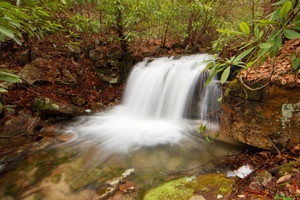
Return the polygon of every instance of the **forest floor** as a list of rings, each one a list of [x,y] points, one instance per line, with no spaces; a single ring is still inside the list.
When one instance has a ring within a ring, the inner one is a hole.
[[[58,85],[53,83],[51,75],[51,71],[44,71],[43,76],[49,80],[49,83],[36,86],[37,87],[22,87],[11,90],[7,93],[2,93],[2,100],[5,105],[15,105],[14,111],[8,111],[1,116],[1,125],[18,114],[23,113],[31,114],[34,99],[39,96],[45,96],[54,99],[58,102],[71,103],[70,96],[79,96],[85,99],[86,103],[82,106],[86,109],[90,109],[91,105],[96,102],[100,102],[106,106],[111,106],[120,102],[124,88],[124,84],[112,85],[104,83],[98,76],[92,61],[83,54],[80,55],[80,59],[76,61],[73,60],[69,50],[66,45],[69,39],[64,35],[53,35],[44,40],[32,40],[33,57],[48,57],[48,65],[56,68],[60,70],[67,69],[74,75],[77,69],[75,64],[79,64],[84,73],[77,79],[78,83],[76,87]],[[276,182],[272,181],[275,185],[268,187],[263,186],[260,191],[253,191],[249,189],[250,177],[237,181],[235,193],[236,195],[241,193],[255,195],[258,197],[270,199],[276,194],[281,193],[284,197],[299,198],[300,192],[300,188],[299,155],[300,147],[296,146],[295,148],[281,152],[260,151],[259,153],[253,154],[242,153],[225,161],[232,169],[247,164],[258,166],[257,170],[272,170],[272,177],[278,177],[282,165],[292,161],[296,163],[285,174],[285,180],[280,183],[290,182],[278,189]],[[267,60],[258,67],[248,72],[243,72],[243,76],[250,85],[257,82],[264,83],[270,81],[276,84],[280,84],[287,87],[300,87],[299,73],[290,73],[292,70],[291,61],[285,58],[294,52],[300,52],[299,49],[300,40],[290,40],[282,48],[274,65],[272,60]],[[140,60],[144,57],[153,56],[159,56],[180,55],[184,53],[184,49],[166,50],[156,49],[159,45],[159,41],[141,41],[135,43],[129,44],[131,52],[136,61]],[[29,155],[28,148],[30,149],[30,142],[41,140],[44,138],[58,137],[54,134],[46,135],[39,134],[35,136],[27,138],[22,145],[11,140],[6,145],[1,147],[0,160],[1,163],[8,154],[15,153],[14,156],[9,156],[14,166],[20,158],[26,154]],[[0,64],[1,68],[13,70],[16,75],[23,69],[24,65],[21,65],[18,60],[27,49],[28,45],[18,46],[14,43],[8,44],[4,47],[2,46],[3,51],[0,56]],[[104,53],[108,53],[116,51],[118,44],[108,42],[100,45]],[[84,34],[80,36],[84,44],[90,43],[94,43],[98,35],[92,35]],[[0,140],[7,140],[7,138],[0,138]]]

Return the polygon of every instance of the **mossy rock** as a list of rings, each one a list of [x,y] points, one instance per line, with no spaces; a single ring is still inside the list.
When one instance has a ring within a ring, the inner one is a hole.
[[[280,168],[279,173],[278,173],[280,177],[285,175],[286,173],[290,174],[293,173],[294,168],[295,169],[297,164],[299,164],[299,161],[293,161],[295,162],[291,162],[281,165]]]
[[[10,183],[4,190],[4,194],[7,195],[12,196],[16,196],[16,195],[18,192],[20,188],[19,187],[19,186],[14,183]]]
[[[194,189],[193,189],[196,185],[196,180],[189,182],[185,179],[187,178],[181,178],[176,180],[168,182],[164,184],[159,187],[152,189],[148,192],[146,194],[144,198],[144,200],[152,200],[163,199],[182,200],[187,200],[193,196],[194,196]]]
[[[224,174],[210,174],[206,175],[203,175],[198,177],[197,180],[197,188],[200,192],[205,190],[216,195],[220,194],[221,195],[222,195],[232,190],[232,185],[234,184],[234,180],[226,178],[226,175]]]
[[[61,174],[57,174],[55,175],[51,178],[51,182],[56,184],[60,181],[61,177]]]
[[[209,198],[213,197],[217,198],[217,195],[223,195],[224,197],[229,194],[232,190],[233,185],[235,180],[228,179],[225,174],[210,174],[206,175],[201,175],[194,179],[182,178],[165,183],[162,185],[147,192],[143,200],[169,199],[172,200],[188,200],[196,194],[200,194],[204,196]]]

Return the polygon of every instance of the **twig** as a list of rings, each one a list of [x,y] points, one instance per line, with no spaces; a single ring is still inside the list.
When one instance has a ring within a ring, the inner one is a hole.
[[[278,153],[281,159],[282,156],[280,151],[270,138],[268,138],[268,139],[273,147],[275,148]]]

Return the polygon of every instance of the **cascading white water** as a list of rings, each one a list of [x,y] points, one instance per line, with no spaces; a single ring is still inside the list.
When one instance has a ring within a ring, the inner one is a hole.
[[[204,90],[203,82],[206,80],[198,81],[205,76],[199,76],[208,63],[202,62],[213,59],[212,55],[203,54],[204,55],[183,56],[176,59],[166,57],[154,59],[146,59],[135,66],[130,75],[126,87],[123,103],[106,113],[100,113],[86,118],[78,125],[73,125],[71,129],[74,133],[79,133],[79,137],[86,141],[99,143],[104,148],[111,151],[120,153],[125,152],[132,148],[138,148],[142,146],[152,146],[160,144],[173,143],[177,143],[185,138],[188,127],[188,123],[183,119],[187,115],[186,111],[196,109],[191,107],[195,99],[193,96],[197,93],[200,97],[195,98],[204,103],[199,106],[201,110],[202,119],[206,119],[206,112],[211,109],[204,108],[213,100],[216,101],[220,95],[220,91],[215,89],[212,91],[218,97],[214,99],[206,97],[212,95],[209,88]],[[215,87],[213,82],[211,87]]]

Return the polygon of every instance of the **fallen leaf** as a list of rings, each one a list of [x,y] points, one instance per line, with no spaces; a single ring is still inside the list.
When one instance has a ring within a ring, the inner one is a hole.
[[[279,184],[287,181],[293,176],[290,174],[286,174],[288,175],[285,175],[279,178],[276,183]]]

